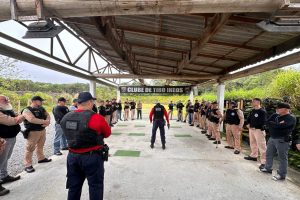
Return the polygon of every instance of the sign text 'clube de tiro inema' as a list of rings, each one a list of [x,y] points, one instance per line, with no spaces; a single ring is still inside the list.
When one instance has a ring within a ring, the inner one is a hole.
[[[183,94],[187,94],[191,91],[191,87],[189,86],[167,86],[163,87],[157,86],[120,86],[120,88],[119,88],[121,93],[164,93]]]

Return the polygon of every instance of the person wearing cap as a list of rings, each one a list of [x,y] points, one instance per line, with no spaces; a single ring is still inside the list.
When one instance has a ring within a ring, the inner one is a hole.
[[[77,99],[75,99],[77,98],[73,99],[72,104],[69,108],[70,111],[73,111],[77,109]]]
[[[104,100],[100,100],[99,107],[98,108],[99,114],[105,118],[106,114],[106,109]]]
[[[166,120],[168,128],[170,128],[170,124],[167,111],[166,110],[163,105],[161,105],[158,101],[155,106],[151,109],[150,115],[149,116],[150,122],[151,124],[153,120],[152,136],[151,139],[151,143],[150,147],[153,148],[154,148],[154,144],[156,139],[156,132],[159,127],[160,131],[160,133],[162,146],[163,151],[166,148],[165,143],[166,145],[165,132],[165,128],[164,130],[165,123],[164,116]]]
[[[244,116],[243,112],[239,109],[237,107],[237,103],[232,101],[229,105],[229,107],[226,111],[225,116],[224,114],[223,119],[226,125],[226,138],[228,145],[224,148],[230,149],[234,149],[234,154],[239,154],[241,151],[241,142],[240,144],[241,131],[243,130],[244,120]]]
[[[116,105],[117,109],[117,118],[118,120],[123,121],[122,118],[122,103],[120,99]]]
[[[170,103],[168,105],[168,116],[171,121],[172,119],[173,113],[174,105],[172,101],[170,101]]]
[[[7,165],[8,167],[8,161],[11,157],[16,141],[16,137],[19,132],[20,132],[21,128],[19,124],[25,119],[22,115],[17,115],[14,111],[9,99],[9,98],[3,95],[0,95],[0,139],[0,147],[1,145],[0,150],[1,151],[0,156],[0,181],[3,184],[19,180],[21,176],[10,176],[8,173]],[[0,185],[0,196],[2,196],[8,193],[8,192],[10,192]],[[4,147],[5,144],[5,149]]]
[[[126,101],[124,103],[124,121],[128,121],[129,116],[129,112],[130,104],[127,98]]]
[[[104,160],[103,156],[104,148],[104,138],[111,136],[111,129],[104,119],[104,117],[99,114],[92,111],[95,98],[88,92],[81,92],[78,97],[78,109],[73,112],[70,112],[65,115],[61,121],[61,126],[66,137],[69,149],[69,153],[67,157],[67,181],[66,186],[68,190],[68,200],[80,200],[82,188],[85,179],[87,179],[89,188],[89,197],[93,200],[103,200],[104,182]]]
[[[135,120],[135,115],[136,103],[133,99],[130,103],[130,108],[131,116],[131,120]]]
[[[266,161],[266,137],[265,128],[267,117],[267,112],[262,108],[261,107],[261,99],[255,97],[252,101],[252,106],[253,108],[250,113],[247,119],[247,127],[249,130],[249,138],[250,142],[251,154],[245,157],[244,158],[244,159],[252,161],[257,161],[258,155],[259,152],[260,154],[260,164],[259,169],[264,168]]]
[[[112,123],[111,122],[112,108],[112,102],[108,100],[106,100],[105,107],[105,113],[106,111],[105,119],[108,124],[112,127],[113,127]]]
[[[64,134],[61,128],[60,122],[64,115],[71,111],[69,111],[68,107],[65,106],[67,100],[63,97],[60,97],[58,100],[57,106],[54,107],[52,111],[53,114],[56,122],[55,125],[55,129],[54,146],[54,155],[62,155],[61,151],[59,150],[67,150],[67,142]]]
[[[295,144],[296,142],[296,146],[298,150],[299,152],[300,150],[300,139],[296,140]]]
[[[189,114],[189,108],[191,104],[192,104],[190,100],[189,99],[185,107],[186,112],[185,113],[184,121],[182,122],[186,123],[186,120]]]
[[[33,153],[36,148],[36,154],[38,159],[38,163],[44,163],[51,162],[51,159],[46,158],[44,154],[44,146],[46,139],[46,132],[45,128],[50,125],[50,116],[47,112],[42,106],[44,99],[39,96],[34,96],[31,100],[31,105],[22,110],[22,114],[25,118],[24,125],[28,134],[25,152],[25,160],[24,158],[25,170],[26,172],[31,173],[35,171],[32,165],[32,159]]]
[[[200,126],[200,111],[199,113],[200,109],[200,104],[198,100],[195,100],[194,109],[193,121],[192,122],[190,126],[194,126],[194,124],[198,124],[195,126],[198,127]]]
[[[274,156],[278,154],[279,168],[277,174],[273,176],[273,180],[285,180],[287,172],[288,162],[288,157],[289,143],[291,140],[291,134],[295,127],[296,123],[296,118],[290,114],[290,105],[287,103],[278,103],[275,114],[271,115],[268,119],[266,124],[269,129],[270,137],[267,144],[266,161],[264,168],[260,169],[261,172],[268,173],[272,174],[272,169]]]
[[[143,105],[141,101],[139,101],[137,105],[137,119],[142,119],[142,109]]]
[[[183,118],[183,110],[184,106],[182,102],[181,101],[180,99],[179,101],[176,105],[177,113],[177,122],[182,122]]]
[[[210,119],[212,132],[212,136],[211,136],[210,140],[216,140],[212,143],[215,144],[221,144],[220,124],[222,120],[221,120],[223,116],[218,107],[218,103],[216,101],[212,103],[212,106],[210,114]]]

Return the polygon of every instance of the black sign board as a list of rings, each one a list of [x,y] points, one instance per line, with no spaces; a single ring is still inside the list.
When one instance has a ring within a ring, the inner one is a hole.
[[[119,88],[121,93],[159,93],[180,94],[187,94],[191,91],[191,87],[189,86],[161,86],[163,87],[157,86],[120,86]]]

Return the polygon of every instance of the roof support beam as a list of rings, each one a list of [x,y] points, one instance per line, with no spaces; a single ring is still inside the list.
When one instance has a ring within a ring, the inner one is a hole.
[[[43,0],[43,6],[45,11],[45,17],[60,17],[64,18],[69,17],[96,16],[128,15],[163,14],[177,14],[200,13],[229,13],[252,12],[273,12],[285,6],[291,5],[284,0],[258,0],[260,1],[246,0],[241,1],[239,0],[213,0],[215,1],[207,0],[176,0],[178,1],[170,0],[146,0],[108,0],[104,1],[94,0],[85,1],[71,0],[66,1],[56,0]],[[16,0],[19,16],[25,16],[36,15],[35,0]],[[11,19],[10,0],[0,1],[0,20],[6,20]]]
[[[196,58],[200,51],[209,40],[219,31],[228,20],[231,15],[232,14],[215,14],[214,18],[212,20],[211,24],[207,27],[205,29],[202,35],[199,39],[197,45],[191,49],[189,53],[185,55],[183,59],[179,65],[178,64],[177,74],[180,74],[182,70],[185,66],[187,66]]]
[[[128,74],[95,74],[96,77],[101,78],[112,78],[131,79],[168,79],[175,80],[173,79],[180,80],[186,80],[184,79],[191,80],[198,80],[215,79],[219,77],[220,76],[210,75],[177,75],[173,74],[167,75],[163,74],[163,75],[158,74],[156,75],[144,74],[140,75]]]

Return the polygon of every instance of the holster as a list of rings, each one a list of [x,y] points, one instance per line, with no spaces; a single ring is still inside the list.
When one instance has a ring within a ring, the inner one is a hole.
[[[107,144],[104,144],[102,150],[102,157],[104,161],[108,161],[109,153],[109,148]]]
[[[21,131],[21,132],[23,135],[24,139],[28,139],[28,138],[30,131],[31,130],[26,129],[24,130]]]

